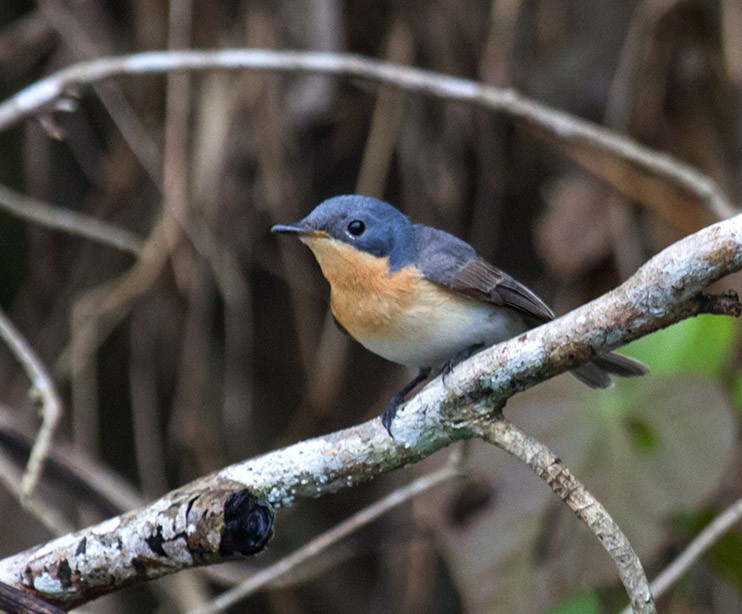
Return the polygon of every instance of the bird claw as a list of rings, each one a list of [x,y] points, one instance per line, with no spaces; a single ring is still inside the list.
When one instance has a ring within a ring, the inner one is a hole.
[[[443,366],[441,370],[441,377],[444,388],[447,385],[446,378],[453,371],[455,363],[454,360],[448,360]]]
[[[392,397],[383,413],[381,415],[382,424],[393,440],[394,438],[391,432],[391,425],[400,405],[404,402],[406,395],[414,389],[419,384],[425,380],[430,375],[430,368],[422,368],[414,379],[410,382],[399,392]]]
[[[399,407],[404,400],[404,396],[396,394],[390,400],[380,417],[383,425],[385,429],[391,438],[395,439],[391,431],[391,426]]]

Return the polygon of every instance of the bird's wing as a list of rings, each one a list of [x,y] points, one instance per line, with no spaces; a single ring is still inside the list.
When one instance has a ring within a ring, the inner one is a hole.
[[[461,294],[499,306],[511,308],[541,322],[549,321],[555,317],[554,312],[536,295],[525,286],[477,255],[474,249],[463,241],[443,231],[423,225],[415,225],[415,231],[418,250],[417,260],[425,278]]]

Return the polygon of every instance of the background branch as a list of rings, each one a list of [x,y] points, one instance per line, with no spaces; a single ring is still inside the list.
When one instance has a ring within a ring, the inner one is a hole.
[[[23,476],[21,484],[21,493],[23,497],[30,497],[37,483],[46,457],[49,451],[53,434],[61,416],[62,406],[58,393],[46,368],[25,339],[7,317],[0,307],[0,336],[26,372],[32,384],[30,395],[32,399],[41,401],[42,423],[29,457],[26,471]]]
[[[742,518],[742,499],[739,499],[720,514],[702,531],[698,534],[682,553],[651,582],[650,588],[655,598],[659,598],[663,594],[712,546]],[[632,607],[628,607],[620,614],[630,614]]]
[[[315,558],[321,553],[361,528],[369,524],[394,508],[454,477],[463,475],[458,458],[451,458],[443,468],[421,477],[391,493],[310,541],[295,552],[254,574],[237,586],[225,592],[212,602],[191,614],[203,614],[222,611],[275,582]],[[454,453],[452,457],[458,456]]]
[[[0,184],[0,209],[20,218],[63,232],[93,240],[133,254],[138,254],[142,248],[143,240],[134,234],[124,229],[91,216],[46,203],[15,191],[4,185]]]
[[[189,50],[148,52],[119,57],[101,58],[73,65],[33,84],[0,104],[0,131],[28,117],[51,112],[83,85],[95,83],[119,75],[156,74],[190,70],[263,70],[345,75],[387,83],[408,91],[475,104],[493,110],[501,111],[563,145],[564,151],[592,170],[599,172],[590,153],[607,152],[668,181],[670,185],[687,193],[719,218],[731,216],[736,211],[713,180],[699,171],[669,155],[652,150],[615,132],[530,100],[511,88],[500,88],[416,68],[402,66],[349,54],[251,49],[226,49],[218,51]],[[618,189],[636,197],[635,187],[615,175],[621,175],[612,169],[603,177]]]

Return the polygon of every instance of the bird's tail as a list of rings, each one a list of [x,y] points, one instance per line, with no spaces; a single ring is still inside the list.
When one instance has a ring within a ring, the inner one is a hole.
[[[598,357],[592,362],[570,371],[576,378],[592,388],[609,388],[612,384],[610,374],[622,377],[631,377],[640,376],[648,373],[648,368],[637,360],[613,352],[609,352]]]

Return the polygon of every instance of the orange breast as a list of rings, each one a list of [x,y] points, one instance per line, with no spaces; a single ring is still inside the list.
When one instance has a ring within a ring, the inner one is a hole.
[[[414,305],[413,288],[423,277],[415,267],[409,266],[390,274],[388,268],[388,258],[382,258],[357,250],[342,242],[328,237],[305,236],[301,239],[311,249],[331,287],[331,301],[333,314],[346,330],[363,344],[365,338],[400,334],[406,315]]]
[[[410,266],[389,274],[387,258],[379,258],[356,250],[344,243],[325,236],[306,236],[300,237],[312,250],[331,286],[332,310],[337,320],[354,338],[371,351],[391,361],[420,368],[442,365],[463,350],[475,346],[490,345],[518,334],[527,328],[520,315],[511,310],[499,308],[488,303],[463,296],[425,279],[416,267]]]

